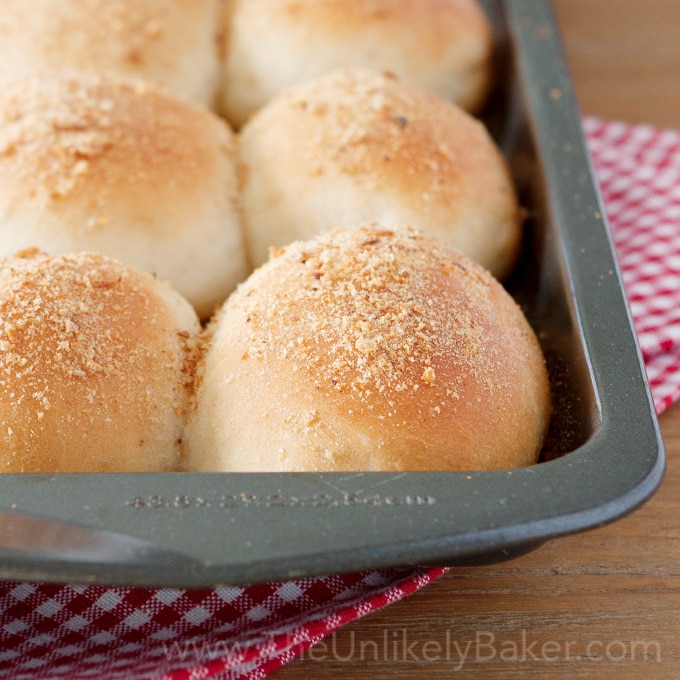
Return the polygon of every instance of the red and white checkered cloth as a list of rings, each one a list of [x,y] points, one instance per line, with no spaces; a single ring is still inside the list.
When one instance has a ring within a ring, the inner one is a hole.
[[[346,623],[405,597],[440,576],[446,569],[407,568],[314,578],[246,587],[227,587],[199,590],[131,588],[108,588],[95,586],[0,583],[0,679],[53,680],[60,678],[110,680],[184,680],[197,679],[241,680],[261,678]],[[658,413],[680,397],[680,133],[587,118],[584,127],[602,190]]]
[[[680,132],[590,118],[584,119],[584,129],[599,181],[615,244],[657,412],[661,412],[680,397]]]

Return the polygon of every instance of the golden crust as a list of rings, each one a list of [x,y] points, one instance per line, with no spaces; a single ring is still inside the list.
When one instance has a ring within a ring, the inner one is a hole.
[[[519,205],[507,164],[482,123],[459,108],[437,96],[411,86],[391,74],[360,70],[339,70],[284,92],[260,111],[239,133],[239,156],[243,169],[242,205],[251,261],[260,265],[266,258],[267,248],[310,237],[322,231],[374,220],[391,227],[409,223],[463,251],[501,279],[513,268],[520,245],[521,227]]]
[[[85,253],[53,257],[31,250],[0,262],[0,471],[5,472],[163,471],[178,466],[183,426],[192,378],[198,321],[187,301],[149,275],[140,274],[98,254]]]
[[[141,81],[83,71],[42,72],[6,82],[0,92],[0,255],[8,256],[22,248],[36,246],[48,252],[99,251],[168,280],[203,314],[209,314],[247,273],[237,200],[234,134],[227,125],[210,111]]]
[[[475,0],[257,0],[230,0],[224,20],[226,43],[223,71],[221,111],[239,128],[247,118],[283,89],[337,68],[389,69],[405,80],[455,102],[471,111],[478,109],[486,96],[490,82],[490,62],[493,38],[490,22]]]
[[[292,23],[304,21],[311,31],[336,31],[347,36],[354,35],[356,31],[377,22],[395,32],[392,36],[400,36],[405,42],[414,34],[419,37],[429,36],[427,43],[421,45],[421,49],[435,57],[441,57],[450,41],[464,38],[467,34],[484,35],[489,29],[488,22],[480,6],[475,2],[468,0],[363,0],[359,2],[351,0],[316,0],[309,2],[301,0],[265,0],[260,2],[263,8]]]
[[[539,345],[521,310],[493,277],[469,259],[411,229],[389,230],[373,224],[358,228],[336,231],[283,249],[238,288],[215,321],[189,431],[188,464],[192,469],[249,470],[460,470],[509,468],[536,462],[549,418],[550,402],[547,374]]]
[[[215,173],[218,156],[210,145],[216,141],[225,146],[232,144],[231,136],[218,133],[222,125],[206,112],[161,91],[141,80],[130,80],[81,71],[43,72],[34,76],[9,81],[3,87],[0,96],[0,172],[4,194],[19,199],[34,198],[43,203],[52,201],[64,204],[86,201],[98,206],[103,220],[108,217],[105,211],[123,191],[130,191],[132,196],[149,191],[170,197],[177,190],[201,193],[203,184],[196,184],[196,174],[201,170],[209,176]],[[156,220],[140,219],[140,227],[154,228]],[[160,207],[156,203],[146,207],[150,215]],[[197,135],[197,140],[187,133],[188,129]],[[141,199],[136,209],[143,210]]]
[[[4,0],[0,17],[0,79],[47,69],[90,69],[143,78],[207,106],[214,104],[218,83],[218,47],[217,45],[220,0],[73,0]]]

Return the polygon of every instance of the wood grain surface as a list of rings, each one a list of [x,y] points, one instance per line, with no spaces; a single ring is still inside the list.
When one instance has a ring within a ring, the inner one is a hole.
[[[529,555],[500,565],[452,570],[439,580],[406,599],[350,624],[269,677],[276,680],[373,680],[477,678],[491,679],[572,678],[635,680],[680,678],[680,408],[677,404],[661,416],[660,421],[669,466],[663,484],[651,500],[626,518],[603,528],[549,542]],[[680,0],[553,0],[582,112],[614,119],[680,129]]]

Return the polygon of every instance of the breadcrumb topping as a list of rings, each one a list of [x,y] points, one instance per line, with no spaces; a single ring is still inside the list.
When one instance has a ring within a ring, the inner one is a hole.
[[[36,457],[60,456],[70,441],[75,454],[87,440],[109,430],[112,446],[125,456],[124,441],[138,436],[140,448],[164,431],[169,418],[180,417],[193,372],[192,337],[189,330],[174,326],[173,312],[153,289],[153,279],[97,254],[82,253],[51,257],[31,248],[11,258],[0,261],[0,415],[0,441],[4,442],[3,459],[12,465],[10,451],[19,452],[29,467]],[[116,467],[116,461],[103,460],[101,465]],[[167,457],[162,447],[157,455]]]
[[[205,139],[204,129],[211,129],[215,124],[207,111],[164,93],[143,80],[79,71],[42,72],[7,82],[0,93],[0,176],[4,184],[11,184],[14,197],[25,197],[47,204],[77,195],[99,207],[88,226],[92,227],[109,220],[117,188],[130,192],[138,186],[169,187],[195,183],[198,172],[209,173],[217,156]],[[196,135],[186,137],[187,129],[196,130]]]
[[[415,230],[391,231],[372,225],[357,229],[348,229],[275,251],[272,259],[237,290],[224,311],[236,310],[246,319],[244,360],[267,360],[274,355],[292,371],[308,371],[319,390],[349,394],[358,407],[375,408],[376,400],[384,402],[387,416],[393,416],[396,394],[437,388],[445,401],[457,398],[457,387],[470,376],[488,373],[491,356],[485,349],[486,339],[481,325],[491,309],[488,274],[466,259],[426,239]]]
[[[302,148],[312,176],[337,172],[348,176],[370,188],[408,187],[408,194],[418,197],[423,206],[437,201],[448,200],[453,204],[460,192],[460,184],[475,167],[475,173],[487,163],[502,168],[502,162],[482,124],[453,105],[427,92],[414,88],[387,72],[381,74],[359,70],[340,70],[315,80],[308,85],[292,89],[283,95],[281,102],[288,106],[296,125],[310,131]]]
[[[121,312],[126,301],[120,295],[120,285],[125,274],[123,268],[108,266],[96,256],[79,255],[75,257],[52,259],[42,267],[35,265],[33,252],[25,251],[19,259],[4,262],[0,274],[3,292],[0,302],[0,364],[5,374],[13,367],[18,368],[17,377],[21,379],[39,372],[36,367],[48,354],[48,364],[68,377],[86,377],[98,372],[116,372],[125,356],[126,344],[123,337],[116,337],[110,323],[112,312]],[[44,391],[49,392],[49,384],[44,384]]]

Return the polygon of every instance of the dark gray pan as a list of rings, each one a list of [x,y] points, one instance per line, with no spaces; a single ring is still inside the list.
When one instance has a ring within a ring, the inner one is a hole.
[[[498,89],[484,117],[509,158],[528,214],[525,255],[508,287],[522,305],[542,341],[554,386],[555,415],[543,462],[528,468],[494,473],[218,474],[124,474],[0,475],[0,578],[149,586],[170,585],[192,587],[272,581],[310,575],[405,565],[466,565],[502,560],[524,553],[551,538],[605,524],[631,511],[654,492],[662,477],[665,458],[603,210],[584,145],[579,116],[549,3],[536,0],[491,0],[484,3],[498,30]]]

